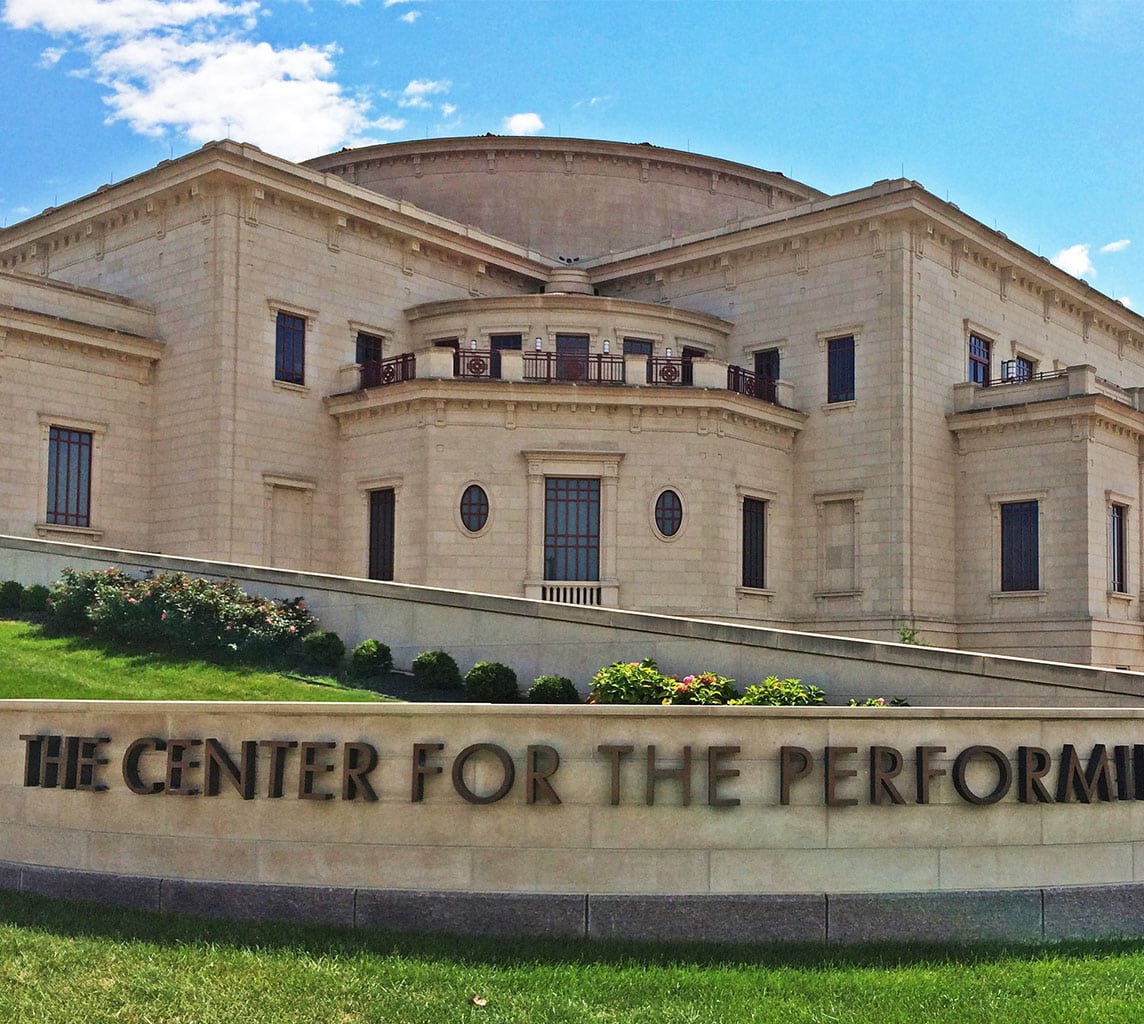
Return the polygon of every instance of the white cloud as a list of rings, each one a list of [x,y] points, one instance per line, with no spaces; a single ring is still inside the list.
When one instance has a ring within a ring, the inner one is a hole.
[[[1051,258],[1051,263],[1066,272],[1078,278],[1085,276],[1096,277],[1096,272],[1089,256],[1090,245],[1086,244],[1077,244],[1061,250]]]
[[[412,80],[406,86],[398,100],[398,105],[402,107],[420,109],[426,109],[432,106],[431,102],[425,97],[449,92],[451,85],[450,81]]]
[[[502,129],[506,134],[518,136],[535,134],[543,130],[544,125],[539,115],[535,113],[519,113],[503,118]]]
[[[1122,296],[1115,300],[1124,305],[1124,306],[1128,308],[1133,308],[1133,304],[1131,299],[1126,296]]]
[[[421,2],[421,0],[384,0],[383,6],[386,8],[402,4],[409,3]]]
[[[56,48],[54,47],[43,50],[40,56],[39,65],[41,68],[48,69],[55,67],[67,52],[66,48]]]
[[[398,19],[400,21],[409,24],[413,24],[420,16],[422,12],[414,10],[401,15]]]
[[[389,116],[382,116],[371,122],[371,126],[383,131],[398,131],[405,127],[407,121],[402,118],[396,118]]]
[[[1132,242],[1128,239],[1121,239],[1102,246],[1099,250],[1100,253],[1113,253],[1122,251],[1129,247]]]
[[[452,116],[458,109],[456,105],[449,103],[443,103],[440,108],[442,116],[447,118]]]
[[[196,144],[226,136],[251,143],[290,159],[300,159],[361,141],[368,128],[397,131],[405,122],[394,117],[371,121],[368,100],[347,95],[334,79],[336,47],[304,45],[278,48],[252,37],[260,13],[267,13],[258,0],[7,0],[2,18],[13,29],[35,29],[78,42],[89,63],[91,76],[107,90],[108,121],[124,121],[142,135],[161,135],[173,130]],[[55,64],[66,50],[51,48],[40,59]],[[86,68],[68,73],[88,75]]]

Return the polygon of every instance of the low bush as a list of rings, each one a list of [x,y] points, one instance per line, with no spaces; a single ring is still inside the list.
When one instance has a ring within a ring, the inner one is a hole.
[[[797,679],[785,679],[781,680],[774,676],[770,676],[757,685],[748,686],[743,696],[728,701],[731,705],[804,706],[823,704],[826,697],[819,687],[803,683]]]
[[[302,643],[303,652],[307,661],[314,666],[323,669],[337,670],[344,658],[346,651],[345,644],[336,632],[328,631],[317,631],[309,634],[303,638]]]
[[[50,609],[49,599],[51,594],[48,587],[38,584],[32,584],[22,589],[19,595],[19,610],[22,615],[34,617],[48,616]]]
[[[499,703],[517,701],[520,697],[516,672],[506,665],[498,662],[477,662],[464,676],[464,689],[468,696],[475,700]]]
[[[9,611],[18,611],[20,607],[20,599],[24,588],[22,584],[14,580],[0,582],[0,610]]]
[[[527,692],[527,700],[532,703],[551,704],[571,704],[580,702],[580,696],[573,682],[566,677],[551,675],[537,677]]]
[[[734,685],[734,680],[711,672],[704,672],[696,675],[689,675],[675,683],[675,688],[663,702],[664,704],[719,705],[727,704],[740,695]]]
[[[280,602],[247,594],[233,581],[209,581],[173,572],[137,580],[114,568],[84,573],[66,569],[51,591],[49,630],[56,633],[87,634],[132,646],[219,658],[264,659],[289,649],[302,637],[313,631],[316,621],[306,609],[301,598]]]
[[[462,676],[454,659],[447,652],[440,650],[431,650],[419,654],[413,659],[412,668],[414,679],[420,685],[427,688],[441,690],[461,690],[463,683]]]
[[[592,680],[588,703],[603,704],[661,704],[670,699],[677,686],[676,680],[660,672],[654,660],[646,658],[639,662],[618,662],[598,671]]]
[[[393,662],[391,651],[389,646],[375,639],[366,639],[356,646],[351,654],[350,663],[351,674],[359,678],[375,677],[384,675],[392,670]]]
[[[897,698],[871,697],[860,701],[855,698],[850,698],[848,706],[855,707],[909,707],[909,702],[902,698]]]

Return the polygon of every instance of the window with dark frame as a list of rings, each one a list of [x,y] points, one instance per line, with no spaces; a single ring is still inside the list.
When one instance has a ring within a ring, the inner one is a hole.
[[[305,319],[283,311],[278,311],[276,321],[276,348],[275,381],[300,385],[304,384],[305,356]]]
[[[1006,592],[1039,591],[1039,501],[1033,500],[1001,504],[1001,591]]]
[[[682,524],[682,503],[678,494],[674,490],[668,489],[660,493],[655,504],[655,521],[657,530],[665,537],[670,538],[677,534]]]
[[[756,378],[765,381],[772,382],[780,379],[780,349],[768,349],[754,353],[754,371]]]
[[[49,432],[48,465],[48,485],[46,511],[46,522],[51,524],[75,527],[89,527],[91,523],[91,479],[93,435],[89,432],[53,426]]]
[[[367,388],[377,386],[381,381],[381,365],[383,357],[383,338],[363,332],[359,332],[356,337],[355,360],[361,367],[361,374],[362,386]]]
[[[1127,593],[1127,506],[1114,503],[1109,506],[1109,590],[1115,593]]]
[[[742,504],[742,584],[743,588],[766,589],[766,565],[765,552],[766,530],[766,501],[761,499],[745,497]]]
[[[1002,361],[1002,378],[1007,381],[1016,382],[1026,382],[1032,379],[1034,372],[1034,362],[1022,356],[1016,356],[1013,360]]]
[[[553,581],[599,581],[600,507],[600,480],[596,478],[545,478],[545,538],[544,565],[545,579]]]
[[[395,524],[395,488],[385,488],[369,492],[369,557],[368,574],[370,579],[389,581],[394,580]]]
[[[630,355],[637,356],[652,356],[654,353],[654,344],[652,340],[636,338],[626,337],[623,340],[623,354],[626,356]]]
[[[479,533],[487,524],[489,513],[489,503],[487,494],[483,488],[476,484],[472,484],[467,487],[462,496],[460,506],[460,513],[463,525],[471,533]]]
[[[853,335],[828,340],[828,404],[851,401],[855,400],[855,375],[854,342]]]
[[[498,380],[501,376],[501,353],[505,351],[522,351],[522,334],[495,334],[490,336],[491,362],[490,375]]]
[[[970,382],[987,387],[991,379],[991,356],[992,342],[975,334],[971,333],[969,337],[969,351],[968,378]]]

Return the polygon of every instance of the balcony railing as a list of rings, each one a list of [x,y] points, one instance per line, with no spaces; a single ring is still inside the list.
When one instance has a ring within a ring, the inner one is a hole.
[[[778,405],[776,383],[773,378],[758,375],[739,366],[728,365],[727,386],[728,390],[764,401],[768,403]]]
[[[608,384],[621,384],[625,382],[623,357],[600,354],[542,352],[526,352],[523,357],[523,378],[527,381],[558,382],[578,382]]]
[[[598,583],[588,582],[561,582],[545,581],[542,586],[541,593],[541,600],[548,602],[597,607],[602,606],[602,588]]]
[[[458,351],[454,356],[454,377],[462,379],[486,379],[499,378],[500,374],[499,355],[491,350],[468,349]]]
[[[361,371],[361,387],[365,389],[386,386],[416,379],[416,362],[414,353],[405,353],[400,355],[374,362],[362,364]]]
[[[693,382],[692,362],[679,357],[662,357],[650,356],[647,363],[647,383],[651,385],[676,386],[692,386]]]
[[[1002,377],[984,382],[982,386],[995,387],[1028,383],[1062,378],[1068,376],[1068,369],[1040,372],[1029,372],[1016,365],[1015,362],[1003,361],[1002,366]]]

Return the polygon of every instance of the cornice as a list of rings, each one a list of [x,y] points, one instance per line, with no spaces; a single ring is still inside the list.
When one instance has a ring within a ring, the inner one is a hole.
[[[949,414],[946,418],[947,426],[958,438],[1022,428],[1038,429],[1061,423],[1070,424],[1074,439],[1094,436],[1096,430],[1104,430],[1140,441],[1144,436],[1144,412],[1104,395],[1094,394]]]

